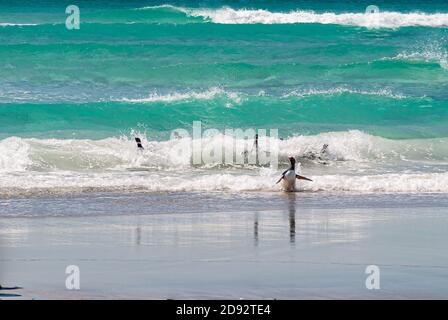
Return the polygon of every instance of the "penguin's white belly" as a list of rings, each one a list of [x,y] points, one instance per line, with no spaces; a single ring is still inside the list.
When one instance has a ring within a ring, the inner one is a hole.
[[[286,172],[283,179],[282,180],[282,186],[285,191],[294,191],[295,189],[296,178],[296,174],[295,171],[291,170],[290,170]]]

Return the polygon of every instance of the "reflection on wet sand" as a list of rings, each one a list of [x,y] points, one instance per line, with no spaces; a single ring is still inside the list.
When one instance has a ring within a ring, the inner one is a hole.
[[[0,301],[1,299],[2,298],[15,297],[19,297],[22,295],[15,293],[0,293]],[[4,287],[0,285],[0,291],[13,291],[23,289],[20,287],[16,287],[18,286],[12,287]]]
[[[141,228],[140,224],[138,224],[135,231],[135,244],[136,246],[140,246],[141,244]]]
[[[259,242],[258,235],[259,221],[258,223],[259,216],[258,212],[256,212],[254,218],[254,246],[258,246],[258,240]]]
[[[439,297],[446,297],[448,287],[446,278],[447,258],[439,253],[445,250],[446,222],[446,208],[400,208],[335,208],[339,202],[328,208],[308,207],[306,193],[279,194],[275,209],[268,207],[258,211],[249,204],[243,207],[246,211],[221,212],[213,210],[196,213],[182,212],[158,214],[94,216],[90,217],[0,218],[0,283],[5,286],[22,285],[24,290],[0,291],[0,299],[14,299],[18,293],[25,299],[36,298],[80,297],[64,290],[64,277],[52,275],[63,275],[68,263],[79,264],[84,269],[83,280],[92,290],[80,292],[82,299],[99,295],[112,298],[125,296],[167,298],[197,297],[226,298],[235,296],[254,298],[364,297],[367,293],[363,287],[365,266],[372,263],[371,252],[376,253],[374,263],[387,266],[389,272],[397,275],[397,281],[392,290],[381,294],[385,297],[416,297],[420,295]],[[419,283],[418,292],[414,291],[414,283]],[[358,207],[364,197],[352,205]],[[335,287],[335,278],[342,287]],[[321,202],[329,201],[322,195]],[[403,268],[410,271],[403,274]]]
[[[12,298],[21,297],[21,295],[14,292],[15,290],[19,290],[23,288],[22,287],[14,286],[7,286],[1,285],[3,282],[0,285],[0,291],[4,291],[0,293],[0,300],[2,300],[2,298]],[[3,260],[3,256],[2,258],[3,253],[1,249],[2,247],[2,239],[0,236],[0,272],[4,269],[2,265],[4,263]],[[3,281],[7,281],[9,284],[9,279],[3,276],[3,274],[0,274],[0,280]],[[0,230],[2,229],[3,225],[0,225]],[[6,290],[9,293],[5,293]],[[0,233],[1,237],[2,233]]]
[[[291,244],[295,244],[296,227],[296,223],[295,219],[296,211],[295,205],[296,195],[295,193],[291,193],[289,194],[288,195],[288,203],[289,223],[289,236],[290,242]]]
[[[289,225],[289,241],[291,245],[295,245],[296,231],[296,197],[295,193],[286,194],[287,198],[288,209]],[[259,242],[259,212],[256,212],[254,216],[254,226],[253,230],[254,246],[258,246]]]

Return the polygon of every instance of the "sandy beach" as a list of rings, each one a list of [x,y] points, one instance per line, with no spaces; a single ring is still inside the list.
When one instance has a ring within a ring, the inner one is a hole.
[[[4,286],[20,286],[24,289],[0,292],[0,299],[101,299],[106,298],[119,299],[253,299],[349,299],[433,298],[444,299],[448,297],[448,258],[446,254],[448,197],[443,194],[410,195],[360,194],[269,193],[265,194],[187,193],[137,194],[84,194],[60,196],[0,199],[0,283]],[[367,276],[365,270],[368,265],[377,265],[380,269],[380,290],[367,290],[365,283]],[[80,290],[67,290],[65,269],[70,264],[80,268]]]

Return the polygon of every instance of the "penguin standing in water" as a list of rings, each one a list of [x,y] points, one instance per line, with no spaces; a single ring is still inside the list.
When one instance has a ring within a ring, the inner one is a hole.
[[[286,191],[290,192],[295,191],[296,178],[297,179],[305,180],[309,181],[313,181],[312,180],[303,176],[296,174],[295,169],[295,165],[296,161],[294,157],[289,157],[290,164],[290,168],[283,172],[281,178],[275,183],[278,184],[281,180],[282,182],[282,186],[284,191]]]

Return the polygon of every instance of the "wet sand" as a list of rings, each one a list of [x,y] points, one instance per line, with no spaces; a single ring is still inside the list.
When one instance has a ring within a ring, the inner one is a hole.
[[[404,194],[380,195],[251,193],[243,194],[209,193],[159,194],[86,194],[23,198],[0,199],[0,283],[4,286],[22,286],[22,290],[0,291],[0,299],[82,299],[86,298],[173,299],[221,298],[304,299],[365,299],[448,298],[448,196],[443,194],[410,195]],[[70,291],[65,288],[65,267],[76,264],[80,269],[80,290]],[[377,265],[380,269],[380,290],[367,290],[365,283],[367,276],[365,270],[368,265]]]

